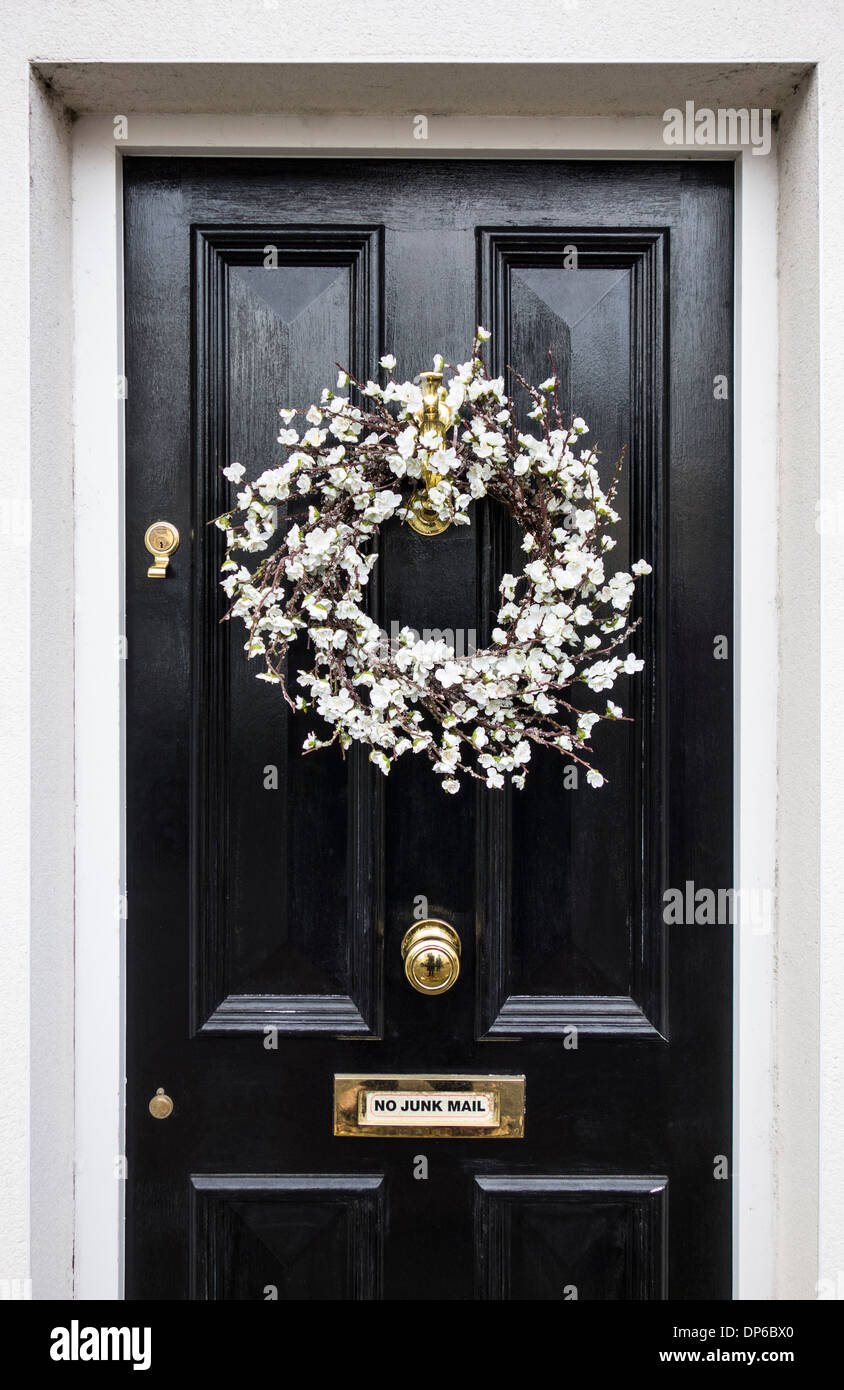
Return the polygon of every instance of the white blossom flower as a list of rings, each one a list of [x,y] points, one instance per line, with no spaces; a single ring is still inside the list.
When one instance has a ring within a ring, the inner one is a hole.
[[[316,449],[320,448],[327,437],[327,431],[318,429],[314,427],[308,430],[302,438],[302,445]],[[308,415],[312,413],[309,410]]]
[[[597,662],[592,666],[584,670],[583,678],[589,688],[596,692],[611,688],[615,681],[621,663],[614,659],[605,659]]]
[[[634,581],[628,573],[621,571],[613,576],[601,593],[606,596],[604,601],[610,601],[615,608],[620,610],[627,609],[632,598],[634,587]]]
[[[416,448],[417,438],[417,433],[416,429],[412,424],[411,424],[396,437],[396,448],[400,456],[406,460],[411,457]]]
[[[224,476],[231,481],[237,483],[242,479],[246,471],[244,465],[239,462],[234,462],[223,468],[222,471]]]
[[[466,389],[465,385],[458,377],[454,377],[450,384],[445,397],[445,404],[451,411],[457,411],[463,404],[466,397]]]
[[[436,677],[440,684],[447,688],[460,683],[464,677],[460,667],[457,663],[450,661],[446,661],[442,667],[438,668],[435,672]]]
[[[627,655],[623,663],[622,669],[627,674],[634,674],[640,671],[644,668],[644,661],[636,657],[632,653]]]

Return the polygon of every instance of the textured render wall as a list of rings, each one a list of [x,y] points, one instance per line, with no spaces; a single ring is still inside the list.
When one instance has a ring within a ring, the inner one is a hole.
[[[32,828],[30,970],[31,1048],[33,1078],[30,1100],[31,1145],[30,1200],[33,1234],[31,1270],[34,1298],[68,1298],[72,1289],[72,1205],[55,1197],[73,1189],[73,1058],[73,901],[67,890],[73,879],[73,818],[63,810],[73,806],[73,625],[74,607],[71,343],[67,330],[72,321],[70,183],[71,121],[63,106],[35,75],[31,80],[32,197],[29,252],[31,305],[30,322],[32,357],[44,365],[30,377],[31,492],[36,501],[32,514],[32,556],[50,562],[33,564],[31,574],[32,647],[31,652],[31,822]],[[38,639],[47,614],[48,643]]]
[[[28,496],[27,327],[28,74],[25,65],[8,63],[8,53],[1,75],[6,104],[1,140],[6,155],[0,177],[0,299],[5,307],[0,332],[0,417],[4,421],[0,460],[0,540],[14,584],[14,597],[0,625],[0,766],[3,770],[3,791],[0,802],[0,1150],[0,1279],[21,1279],[29,1276],[29,972],[29,547],[19,519]]]
[[[820,320],[821,362],[821,498],[836,509],[833,533],[821,537],[821,644],[823,681],[821,711],[821,1066],[820,1077],[821,1121],[820,1196],[825,1217],[820,1234],[820,1272],[825,1281],[835,1281],[838,1298],[844,1298],[844,1027],[841,1022],[844,999],[844,740],[844,615],[841,599],[844,589],[844,289],[844,70],[840,61],[844,32],[839,8],[837,61],[829,70],[822,69],[820,121],[821,139],[821,283],[824,289]]]
[[[816,224],[813,98],[799,100],[784,124],[785,179],[781,210],[781,304],[783,412],[780,555],[791,565],[781,580],[782,656],[779,822],[780,955],[778,1009],[781,1294],[811,1298],[816,1274],[818,1174],[822,1207],[821,1274],[834,1279],[844,1265],[844,1098],[842,1094],[842,893],[844,889],[844,741],[840,740],[844,628],[834,606],[844,578],[844,528],[818,542],[808,524],[818,492],[834,499],[844,488],[840,459],[844,341],[844,130],[844,34],[835,0],[758,0],[701,6],[694,0],[647,0],[633,9],[610,0],[523,0],[515,24],[512,4],[491,0],[482,8],[430,0],[423,26],[413,9],[378,0],[364,7],[314,0],[307,8],[281,0],[156,0],[142,7],[129,0],[84,0],[12,6],[6,0],[0,9],[0,89],[3,93],[3,167],[0,173],[0,264],[4,310],[0,331],[3,445],[0,498],[19,498],[31,473],[39,515],[34,556],[43,561],[50,517],[59,523],[68,488],[67,365],[60,353],[54,378],[28,383],[30,247],[44,231],[48,194],[61,195],[67,179],[65,134],[42,108],[32,118],[37,227],[29,225],[29,61],[268,63],[330,61],[511,61],[643,63],[818,61],[817,112],[823,199]],[[65,836],[72,807],[67,781],[70,643],[65,592],[69,571],[66,538],[59,527],[57,561],[61,574],[58,604],[43,577],[30,587],[26,564],[12,564],[13,584],[0,630],[0,761],[5,773],[0,803],[0,954],[0,1117],[4,1170],[0,1184],[0,1278],[20,1277],[30,1271],[28,1202],[30,1144],[37,1151],[32,1189],[56,1180],[55,1203],[65,1210],[51,1229],[38,1202],[35,1247],[62,1286],[69,1263],[67,1157],[72,1140],[64,1107],[72,1035],[61,988],[55,1023],[45,1004],[49,957],[66,983],[71,885]],[[42,285],[32,347],[43,346],[51,312],[59,329],[67,313],[61,218],[55,224],[55,301]],[[30,610],[38,643],[56,642],[57,672],[30,719]],[[179,110],[178,81],[160,72],[145,83],[150,102]],[[811,282],[820,246],[826,301],[819,329]],[[43,1166],[44,1127],[56,1115],[57,1167]],[[29,1081],[31,973],[35,1017],[32,1119]],[[130,110],[145,109],[144,79],[136,72]],[[817,1074],[825,1116],[819,1144],[813,1088]],[[828,694],[820,714],[817,681],[820,644]],[[30,771],[33,775],[32,826],[35,890],[30,870]],[[819,490],[809,439],[821,440]],[[30,389],[40,421],[30,440]],[[44,1031],[53,1028],[52,1052],[44,1050]],[[824,1013],[817,1015],[819,976]],[[44,483],[55,478],[55,501]],[[40,877],[49,856],[51,879]],[[55,712],[54,734],[44,716]],[[818,789],[823,820],[818,835]]]
[[[821,917],[818,884],[822,778],[820,761],[822,736],[820,700],[816,684],[821,652],[821,591],[820,546],[814,503],[822,494],[819,385],[816,367],[821,319],[817,285],[819,244],[818,165],[811,152],[817,147],[818,111],[816,78],[783,113],[779,135],[780,179],[779,227],[780,335],[780,573],[778,591],[780,622],[780,680],[778,836],[780,847],[778,871],[776,1101],[779,1227],[777,1287],[809,1297],[818,1278],[818,1244],[815,1233],[819,1186],[820,1011],[806,1008],[806,1000],[818,999],[821,980]]]

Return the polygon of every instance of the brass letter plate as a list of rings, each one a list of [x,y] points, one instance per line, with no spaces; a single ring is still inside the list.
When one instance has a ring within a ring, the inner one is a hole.
[[[522,1138],[524,1134],[525,1080],[524,1075],[490,1075],[432,1074],[410,1075],[378,1074],[366,1075],[336,1074],[334,1078],[334,1135],[349,1137]]]

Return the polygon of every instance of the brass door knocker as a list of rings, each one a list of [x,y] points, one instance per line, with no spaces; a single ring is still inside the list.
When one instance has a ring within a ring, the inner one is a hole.
[[[447,432],[453,422],[453,413],[446,404],[442,387],[443,373],[432,371],[419,374],[422,387],[422,410],[416,414],[420,437],[432,431],[440,438],[440,449],[444,449]],[[427,496],[443,475],[430,466],[430,462],[423,467],[421,481],[410,501],[409,525],[418,534],[425,536],[434,536],[444,533],[452,523],[448,520],[442,520]]]

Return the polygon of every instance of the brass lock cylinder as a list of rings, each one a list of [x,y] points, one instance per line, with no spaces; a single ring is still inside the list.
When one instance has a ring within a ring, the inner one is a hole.
[[[443,994],[453,986],[459,976],[461,945],[458,933],[449,924],[435,919],[427,919],[410,927],[403,939],[401,949],[406,978],[416,991],[425,995]]]

